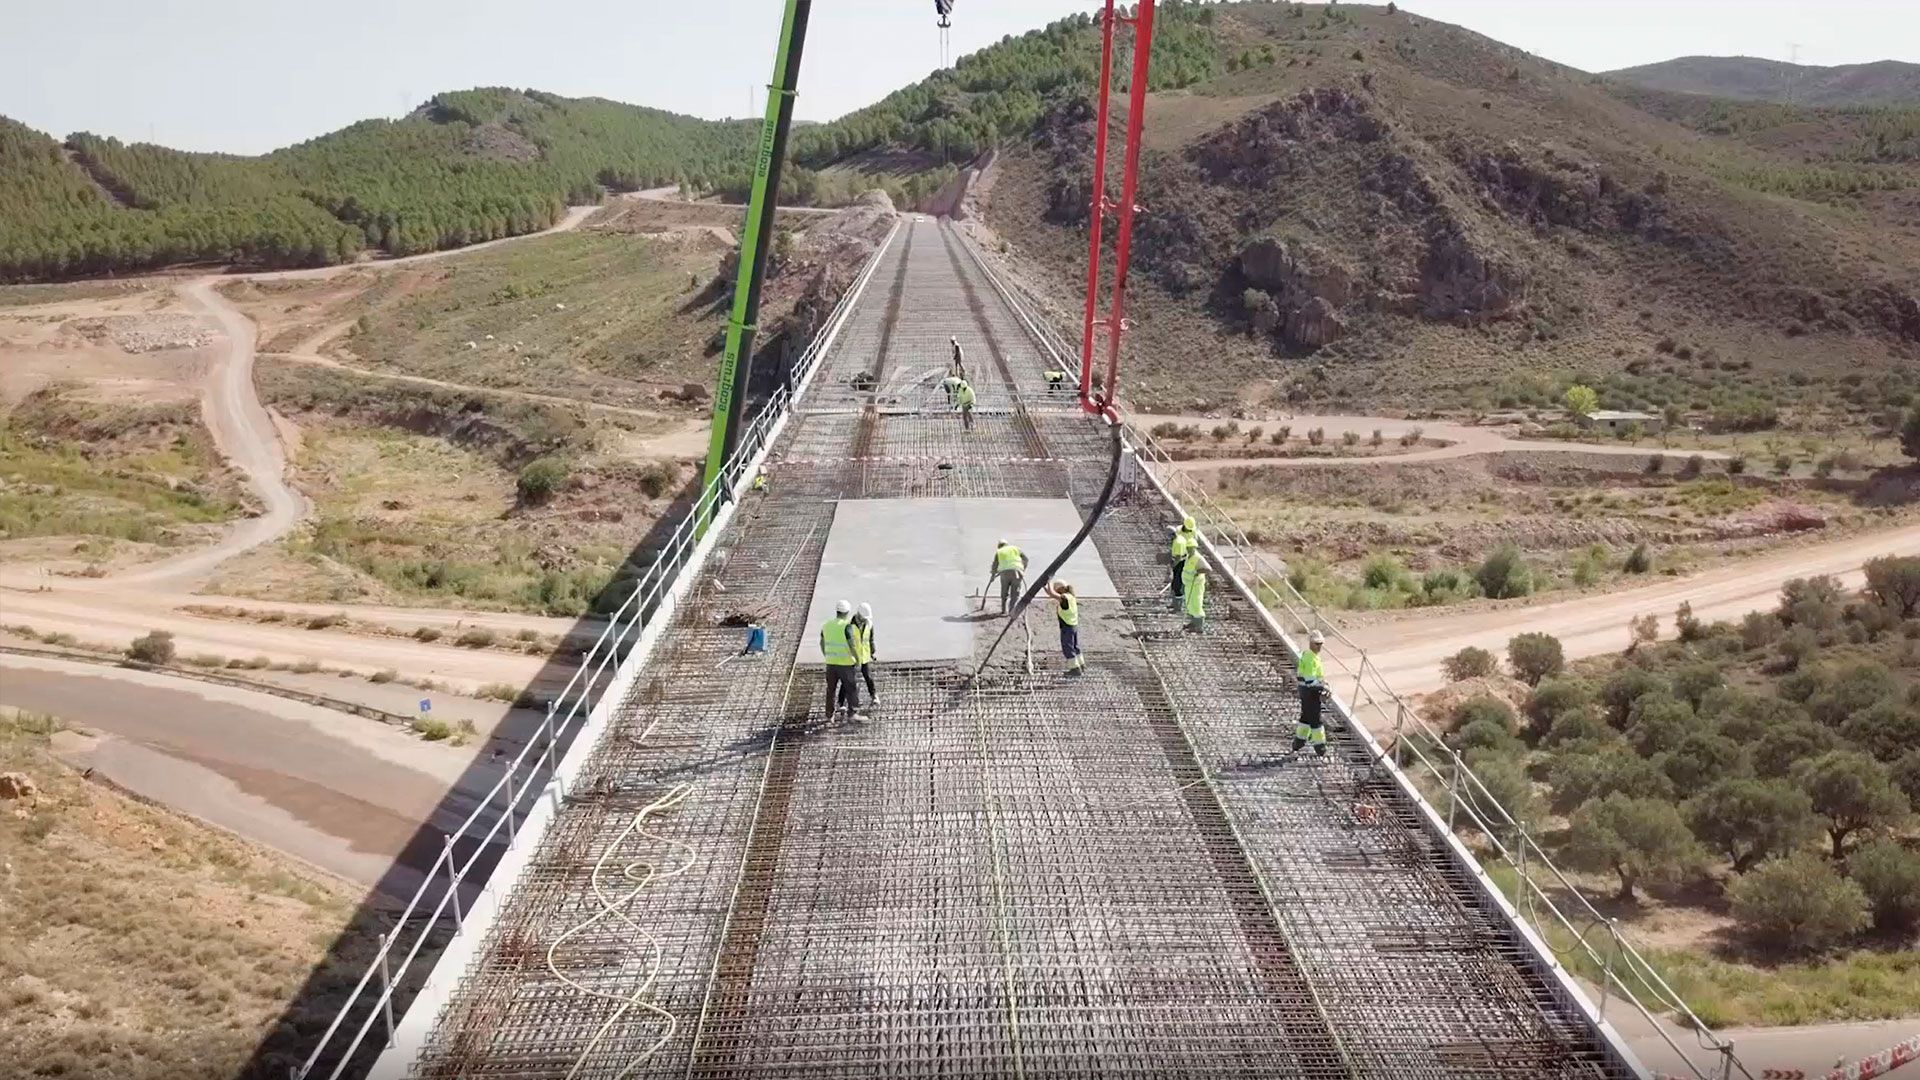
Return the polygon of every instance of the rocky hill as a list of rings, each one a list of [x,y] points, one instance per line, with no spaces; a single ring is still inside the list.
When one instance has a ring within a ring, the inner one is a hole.
[[[1890,60],[1864,64],[1828,66],[1800,65],[1753,57],[1692,56],[1606,72],[1610,78],[1645,88],[1742,100],[1777,102],[1812,106],[1883,105],[1920,105],[1920,65]]]
[[[1628,89],[1394,7],[1240,3],[1208,7],[1219,73],[1149,97],[1127,391],[1139,404],[1178,409],[1281,398],[1318,407],[1495,407],[1548,403],[1573,378],[1598,385],[1604,406],[1691,409],[1731,428],[1768,425],[1785,409],[1836,410],[1870,422],[1920,387],[1920,170],[1906,150],[1920,129],[1920,110],[1864,118],[1770,106],[1768,117],[1687,112],[1694,99]],[[1093,117],[1086,93],[1065,85],[1050,97],[1032,137],[1004,141],[984,217],[1028,276],[1044,283],[1069,312],[1084,263]]]

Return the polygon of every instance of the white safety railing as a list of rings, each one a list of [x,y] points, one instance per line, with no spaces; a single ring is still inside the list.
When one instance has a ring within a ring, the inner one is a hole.
[[[1444,785],[1444,805],[1433,810],[1451,833],[1469,825],[1485,836],[1494,856],[1512,869],[1515,881],[1509,901],[1566,973],[1584,974],[1598,985],[1597,1018],[1604,1024],[1613,1002],[1624,998],[1699,1079],[1753,1076],[1734,1054],[1732,1043],[1714,1034],[1647,959],[1620,932],[1617,921],[1601,913],[1551,859],[1525,825],[1514,818],[1445,739],[1386,680],[1366,652],[1295,589],[1283,564],[1262,551],[1202,484],[1192,479],[1148,432],[1128,422],[1126,438],[1170,502],[1200,525],[1212,555],[1253,594],[1285,635],[1302,642],[1316,630],[1326,637],[1334,682],[1346,683],[1352,694],[1332,703],[1376,749],[1369,731],[1391,731],[1393,740],[1384,752],[1404,778],[1415,764]],[[975,262],[1056,365],[1077,370],[1071,359],[1078,351],[1067,342],[1041,300],[995,269],[967,242]],[[1703,1067],[1673,1036],[1661,1012],[1671,1013],[1712,1060],[1712,1068]],[[1498,888],[1481,864],[1473,866],[1491,888]],[[1416,798],[1425,799],[1409,779],[1405,789]],[[1479,861],[1461,845],[1460,853],[1471,862]]]
[[[443,836],[442,849],[403,909],[393,919],[393,930],[380,935],[374,956],[311,1052],[292,1073],[299,1080],[309,1077],[329,1055],[335,1060],[328,1078],[342,1076],[378,1022],[383,1025],[385,1044],[393,1041],[397,992],[442,920],[451,917],[457,935],[465,928],[460,889],[484,883],[481,861],[503,837],[510,848],[519,842],[519,827],[542,797],[566,747],[601,702],[606,676],[623,662],[630,647],[661,611],[662,601],[675,591],[704,533],[760,466],[760,459],[802,393],[858,294],[893,242],[891,231],[851,282],[812,341],[793,365],[792,374],[753,418],[721,472],[706,487],[612,615],[563,690],[548,707],[540,727],[459,826]],[[357,1025],[348,1025],[349,1016],[362,1009],[366,1013]],[[415,931],[403,948],[408,929]]]
[[[1598,910],[1552,860],[1529,829],[1511,815],[1438,730],[1390,686],[1366,652],[1294,588],[1285,566],[1259,549],[1205,487],[1184,470],[1146,430],[1130,422],[1126,434],[1146,467],[1179,509],[1196,519],[1215,558],[1250,590],[1289,636],[1300,642],[1315,631],[1326,637],[1329,695],[1340,695],[1332,703],[1357,728],[1392,734],[1383,752],[1408,777],[1416,765],[1444,784],[1444,802],[1433,807],[1451,832],[1470,826],[1482,834],[1495,857],[1513,870],[1514,882],[1508,900],[1539,931],[1542,941],[1569,972],[1585,975],[1598,985],[1597,1017],[1604,1023],[1611,1003],[1624,998],[1698,1078],[1752,1076],[1734,1054],[1731,1042],[1714,1034],[1647,959],[1620,932],[1617,921]],[[1713,1069],[1704,1068],[1673,1036],[1661,1013],[1669,1012],[1714,1060]]]

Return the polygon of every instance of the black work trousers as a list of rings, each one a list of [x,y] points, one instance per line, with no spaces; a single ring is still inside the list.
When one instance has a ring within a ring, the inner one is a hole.
[[[828,665],[826,669],[827,687],[827,715],[830,719],[838,709],[844,708],[851,713],[859,707],[859,673],[856,665]]]

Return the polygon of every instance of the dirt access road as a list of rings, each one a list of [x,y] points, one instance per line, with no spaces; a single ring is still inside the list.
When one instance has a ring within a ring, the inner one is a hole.
[[[1732,619],[1776,606],[1780,589],[1789,579],[1827,574],[1853,589],[1863,582],[1862,564],[1879,556],[1920,554],[1920,525],[1906,525],[1828,542],[1780,550],[1705,572],[1617,592],[1580,596],[1532,605],[1451,613],[1436,611],[1349,630],[1347,635],[1365,649],[1390,686],[1402,694],[1424,693],[1444,685],[1440,661],[1467,646],[1477,646],[1503,656],[1508,639],[1523,632],[1544,632],[1559,638],[1569,659],[1621,651],[1630,644],[1629,620],[1645,614],[1655,614],[1667,629],[1680,602],[1690,602],[1695,615],[1706,622]]]
[[[217,290],[226,281],[326,277],[371,265],[363,262],[303,270],[153,280],[170,283],[185,302],[214,321],[225,343],[202,388],[202,415],[223,455],[241,471],[265,512],[237,524],[216,543],[122,573],[99,578],[61,578],[54,584],[26,569],[0,574],[0,607],[8,621],[117,646],[154,628],[173,631],[181,653],[206,652],[231,657],[265,656],[281,663],[311,658],[369,673],[392,668],[444,680],[469,691],[488,682],[531,679],[543,666],[540,658],[411,641],[208,618],[180,612],[182,605],[208,602],[193,593],[223,562],[286,536],[310,511],[310,502],[287,483],[285,454],[275,428],[253,385],[257,330],[252,321]],[[573,620],[429,609],[354,609],[355,614],[403,628],[482,626],[505,634],[529,628],[544,634],[568,633]],[[438,259],[528,238],[512,237],[463,248],[372,263],[381,267]],[[541,235],[576,230],[597,207],[577,207]],[[234,600],[234,607],[271,607],[315,614],[346,610],[342,605],[271,605]]]

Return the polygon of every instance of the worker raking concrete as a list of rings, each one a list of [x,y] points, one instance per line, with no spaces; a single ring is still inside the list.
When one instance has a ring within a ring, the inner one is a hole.
[[[1175,528],[1169,550],[1170,556],[1170,586],[1174,609],[1179,611],[1184,593],[1184,586],[1188,561],[1199,549],[1198,534],[1195,519],[1189,515],[1184,517],[1180,525]]]
[[[1311,742],[1317,756],[1324,758],[1327,752],[1326,736],[1322,714],[1322,705],[1325,688],[1321,654],[1325,639],[1321,631],[1313,631],[1310,637],[1308,649],[1300,654],[1297,664],[1296,673],[1300,706],[1300,716],[1287,757],[1291,757]]]
[[[837,603],[835,617],[825,623],[820,630],[820,646],[826,668],[827,718],[832,720],[843,708],[850,717],[859,707],[857,667],[858,661],[854,643],[857,635],[851,620],[852,605],[844,600]]]
[[[1054,396],[1062,392],[1065,388],[1067,376],[1067,372],[1060,369],[1048,369],[1044,373],[1049,396]]]
[[[1000,614],[1005,616],[1017,600],[1023,585],[1025,569],[1028,565],[1028,558],[1019,548],[1002,538],[997,544],[991,563],[990,581],[998,581],[1000,596]]]
[[[974,388],[964,377],[960,377],[953,391],[954,408],[961,414],[964,429],[971,432],[973,424],[973,413],[976,398]]]
[[[1079,617],[1078,598],[1071,584],[1056,580],[1047,584],[1048,593],[1057,601],[1057,615],[1059,627],[1061,651],[1066,662],[1066,675],[1079,676],[1084,673],[1084,659],[1081,652],[1078,635]]]

